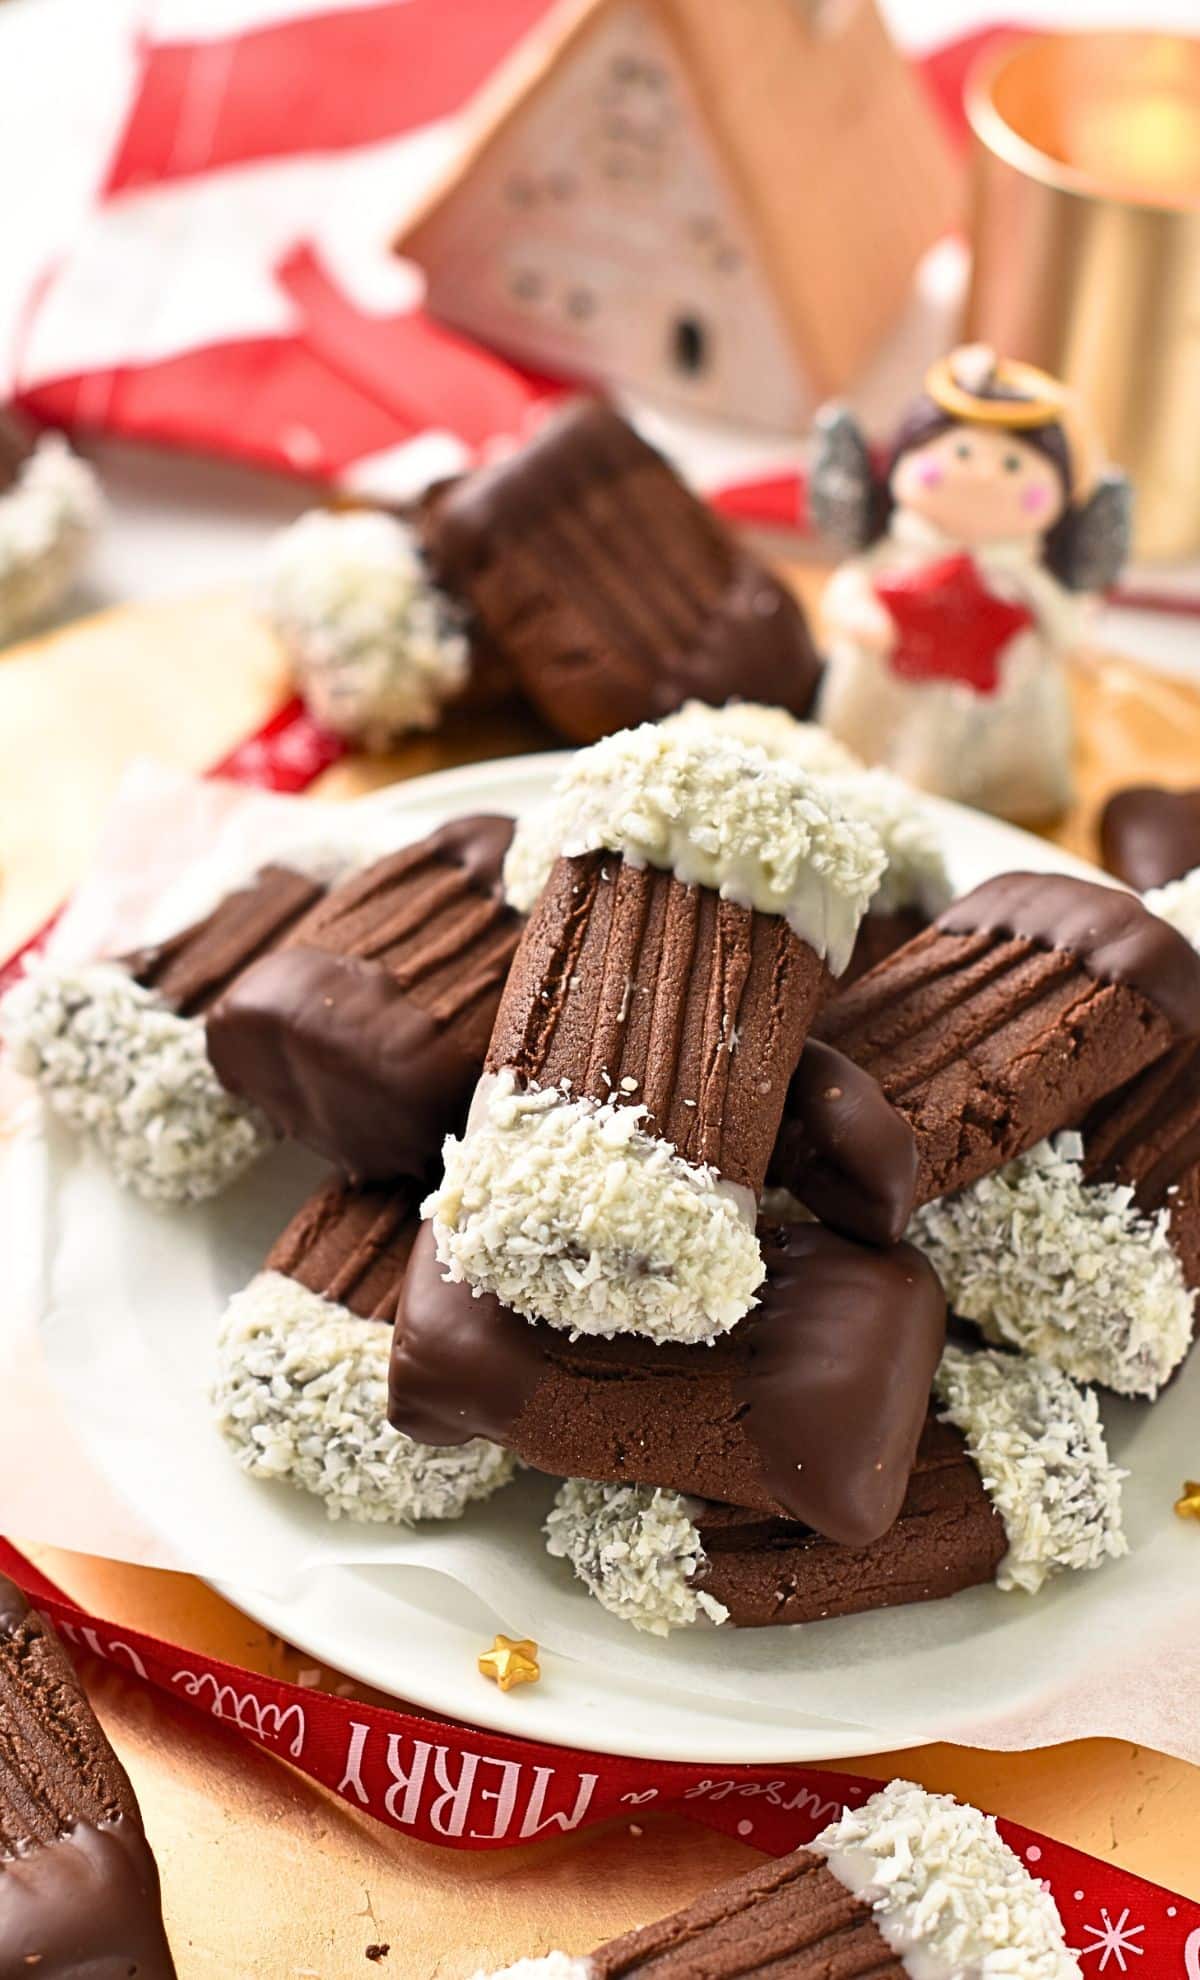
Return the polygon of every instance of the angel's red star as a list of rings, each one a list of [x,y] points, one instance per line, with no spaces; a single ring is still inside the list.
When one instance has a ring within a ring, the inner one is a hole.
[[[910,680],[958,680],[981,694],[994,694],[999,686],[998,655],[1017,633],[1035,623],[1029,607],[997,597],[984,585],[972,557],[958,553],[906,572],[877,577],[874,590],[896,624],[898,636],[888,662],[894,672]]]

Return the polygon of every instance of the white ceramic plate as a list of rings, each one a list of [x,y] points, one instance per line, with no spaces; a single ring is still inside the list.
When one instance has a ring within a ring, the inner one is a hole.
[[[96,1158],[53,1133],[44,1158],[43,1337],[50,1364],[79,1434],[117,1492],[170,1542],[177,1558],[207,1575],[244,1611],[320,1660],[423,1708],[543,1739],[627,1754],[718,1763],[828,1760],[949,1735],[980,1720],[1037,1714],[1047,1682],[1095,1689],[1098,1711],[1107,1710],[1091,1659],[1115,1600],[1142,1603],[1171,1579],[1180,1522],[1161,1519],[1152,1445],[1186,1445],[1196,1383],[1156,1408],[1152,1440],[1146,1411],[1105,1407],[1117,1451],[1140,1459],[1129,1523],[1138,1529],[1140,1560],[1105,1574],[1064,1579],[1037,1602],[978,1589],[952,1602],[792,1631],[678,1633],[668,1644],[648,1643],[603,1613],[542,1550],[537,1529],[552,1486],[530,1475],[451,1528],[426,1527],[397,1540],[392,1529],[331,1527],[312,1500],[244,1478],[212,1428],[205,1399],[213,1333],[225,1299],[248,1278],[317,1171],[298,1151],[281,1151],[229,1198],[182,1213],[152,1212],[115,1188]],[[520,811],[542,795],[561,759],[544,755],[483,764],[413,781],[372,798],[398,819],[397,843],[465,810]],[[1011,868],[1093,872],[1045,843],[966,809],[930,801],[941,828],[956,890]],[[498,1627],[550,1642],[541,1684],[504,1695],[478,1677],[474,1660]],[[823,1692],[840,1708],[820,1711]]]

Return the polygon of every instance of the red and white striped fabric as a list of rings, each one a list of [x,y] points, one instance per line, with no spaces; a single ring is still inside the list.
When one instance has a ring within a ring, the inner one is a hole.
[[[232,457],[324,481],[355,482],[360,470],[389,494],[459,464],[496,434],[517,432],[544,387],[431,323],[417,308],[418,285],[384,250],[395,217],[443,161],[452,138],[447,119],[543,10],[548,0],[454,0],[452,32],[445,0],[376,0],[376,4],[306,6],[303,0],[157,1],[139,33],[134,91],[89,223],[41,285],[24,323],[14,368],[19,398],[37,418]]]
[[[388,236],[454,145],[453,115],[501,57],[549,5],[546,0],[155,0],[140,11],[131,95],[89,219],[70,249],[43,277],[23,316],[12,368],[20,401],[37,417],[66,426],[212,453],[395,499],[520,433],[540,405],[560,389],[438,326],[420,310],[420,281],[386,252]],[[790,450],[764,455],[762,442],[722,447],[699,476],[745,518],[795,524],[801,488]],[[962,70],[979,37],[929,57],[923,67],[952,121],[959,115]]]

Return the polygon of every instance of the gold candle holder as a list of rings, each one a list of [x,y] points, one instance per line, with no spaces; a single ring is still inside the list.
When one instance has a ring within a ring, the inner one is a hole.
[[[1137,487],[1135,553],[1151,559],[1181,558],[1200,551],[1200,40],[1178,35],[1101,32],[1036,36],[1008,44],[981,60],[967,82],[967,106],[974,137],[972,212],[973,273],[967,307],[967,335],[1050,370],[1077,390],[1095,418],[1110,456],[1130,473]]]

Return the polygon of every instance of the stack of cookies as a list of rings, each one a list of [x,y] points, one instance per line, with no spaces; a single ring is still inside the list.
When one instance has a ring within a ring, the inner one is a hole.
[[[469,816],[352,871],[318,872],[303,860],[258,872],[157,948],[77,971],[40,967],[6,1001],[5,1032],[52,1102],[148,1198],[179,1203],[228,1186],[281,1136],[307,1144],[337,1165],[224,1314],[218,1342],[217,1420],[247,1474],[307,1492],[333,1517],[386,1522],[456,1518],[528,1465],[562,1480],[545,1539],[605,1607],[642,1629],[801,1622],[946,1595],[983,1583],[1027,1591],[1123,1552],[1119,1473],[1108,1455],[1093,1384],[1152,1401],[1190,1347],[1200,1263],[1200,889],[1196,875],[1146,898],[1061,875],[1005,874],[953,901],[932,816],[902,783],[862,768],[819,729],[771,706],[687,702],[661,722],[617,732],[575,754],[542,807],[522,820]]]
[[[528,914],[463,1136],[451,1137],[401,1291],[389,1390],[392,1425],[420,1441],[485,1435],[540,1469],[568,1477],[547,1523],[547,1541],[608,1609],[655,1633],[700,1620],[748,1625],[796,1622],[943,1595],[984,1582],[1034,1592],[1056,1573],[1094,1567],[1123,1551],[1119,1480],[1079,1358],[988,1325],[985,1332],[1038,1356],[945,1346],[942,1284],[954,1246],[938,1229],[968,1227],[986,1188],[1013,1195],[1015,1167],[1065,1159],[1056,1136],[1086,1121],[1097,1165],[1102,1119],[1151,1116],[1145,1084],[1160,1085],[1200,1031],[1200,958],[1169,920],[1126,894],[1059,876],[1006,875],[949,906],[847,987],[844,978],[891,856],[872,781],[834,764],[812,773],[788,756],[786,717],[683,712],[662,725],[611,737],[577,756],[542,813],[519,826],[505,866],[509,896]],[[1187,1351],[1194,1289],[1181,1280],[1128,1325],[1123,1364],[1149,1356],[1156,1386]],[[1089,1181],[1080,1188],[1123,1189],[1152,1256],[1166,1237],[1130,1186]],[[967,1229],[959,1253],[1000,1268]],[[1021,1223],[1049,1244],[1050,1209]],[[764,734],[751,744],[731,732],[760,719]],[[1133,1129],[1116,1136],[1128,1165]]]

